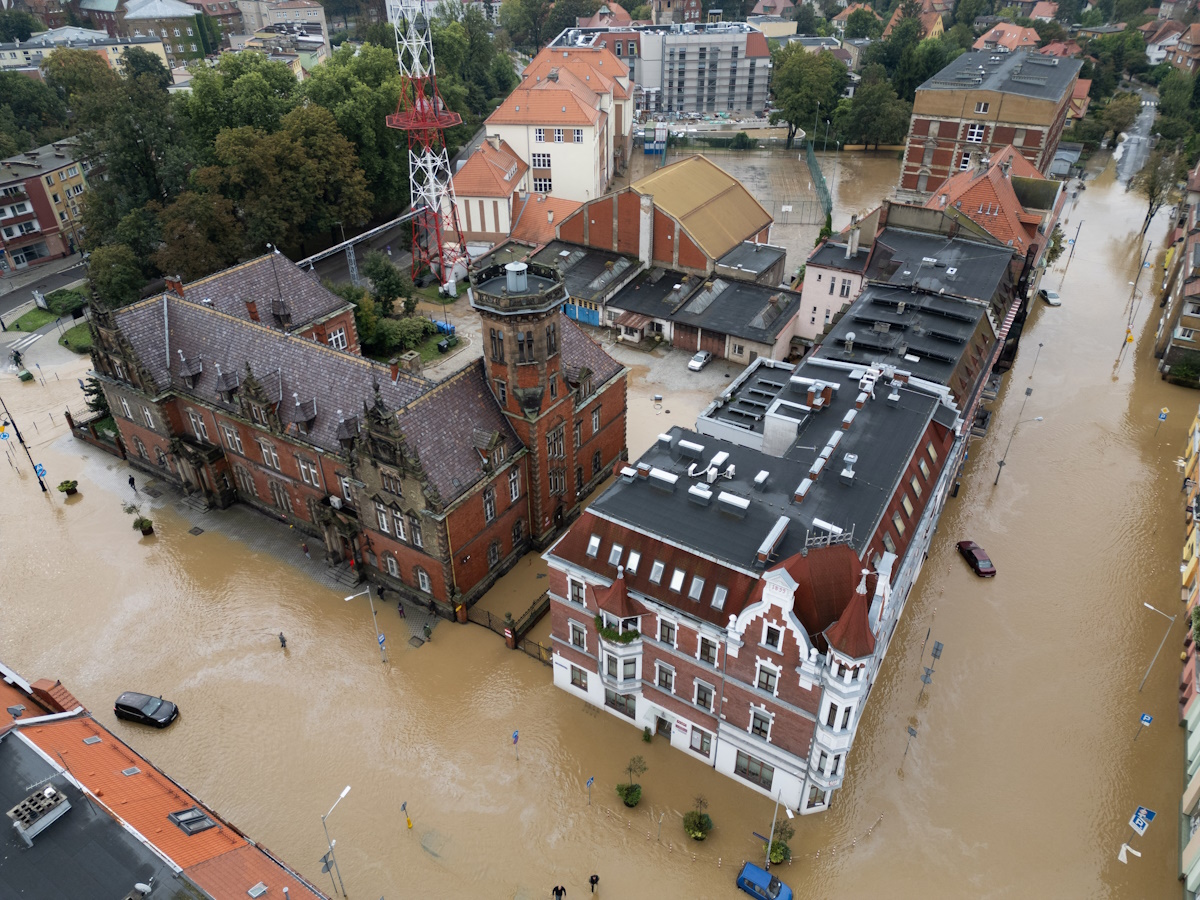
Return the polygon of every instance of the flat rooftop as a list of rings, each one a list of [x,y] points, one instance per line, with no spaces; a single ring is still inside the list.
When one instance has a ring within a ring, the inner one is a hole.
[[[153,897],[174,900],[194,900],[203,895],[191,881],[179,874],[109,814],[96,805],[20,737],[19,732],[12,732],[0,742],[0,807],[8,811],[36,790],[50,786],[65,795],[71,808],[34,838],[32,848],[27,848],[7,818],[0,832],[0,895],[8,897],[121,898],[132,892],[135,883],[153,881]]]
[[[952,374],[970,349],[970,339],[987,309],[986,304],[907,289],[869,284],[833,328],[816,351],[817,356],[862,366],[888,365],[941,385],[949,385]]]
[[[848,244],[844,243],[837,243],[831,240],[827,240],[810,254],[807,260],[807,265],[832,268],[859,273],[864,271],[870,256],[870,247],[861,245],[856,253],[852,256],[847,255]]]
[[[1082,66],[1082,60],[1046,56],[1042,54],[1019,51],[1009,53],[981,50],[964,53],[919,87],[917,91],[990,91],[1052,101],[1062,100],[1069,92],[1070,87]]]
[[[629,271],[637,267],[637,260],[612,252],[590,248],[556,240],[549,243],[532,257],[534,262],[557,267],[562,274],[564,284],[569,295],[575,299],[591,301],[597,300],[609,290],[614,282],[619,282],[629,277]]]
[[[65,140],[36,148],[7,158],[0,161],[0,183],[37,176],[70,165],[78,159],[78,146],[74,140]]]
[[[935,293],[942,291],[961,297],[990,301],[1003,282],[1014,252],[1010,247],[970,240],[961,236],[952,238],[938,234],[886,227],[877,238],[866,275],[869,280],[900,286],[915,286],[919,289]]]
[[[738,245],[716,261],[716,266],[739,270],[753,276],[761,275],[786,256],[786,249],[771,245],[746,241]]]
[[[796,314],[801,306],[801,294],[784,289],[718,277],[710,280],[670,317],[675,322],[694,326],[706,330],[767,344],[773,343],[779,333]]]
[[[898,481],[940,404],[939,398],[914,386],[877,381],[875,396],[857,410],[862,369],[811,359],[795,367],[760,358],[698,419],[696,431],[675,427],[661,437],[635,464],[651,468],[648,477],[620,478],[590,507],[592,512],[680,543],[730,565],[753,569],[761,545],[784,518],[787,527],[770,556],[784,559],[804,549],[808,535],[839,538],[860,553],[875,530]],[[753,432],[728,410],[772,381],[774,402],[765,431]],[[819,384],[821,397],[829,397],[820,408],[809,406],[809,388]],[[840,473],[852,462],[854,477],[845,484]],[[713,465],[721,472],[711,483],[705,473]],[[841,423],[853,411],[848,429]],[[896,387],[896,402],[887,398]]]

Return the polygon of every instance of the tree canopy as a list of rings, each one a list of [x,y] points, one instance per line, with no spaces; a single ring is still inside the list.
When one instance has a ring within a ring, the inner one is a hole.
[[[815,54],[807,53],[799,43],[791,43],[776,53],[773,61],[775,105],[770,117],[772,124],[782,122],[787,124],[787,147],[791,146],[797,131],[806,127],[815,127],[822,116],[831,119],[839,97],[850,79],[845,65],[827,50]]]

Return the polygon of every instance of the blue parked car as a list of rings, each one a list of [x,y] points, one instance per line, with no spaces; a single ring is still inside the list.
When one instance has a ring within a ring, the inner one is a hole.
[[[747,861],[743,866],[736,880],[736,885],[744,892],[762,900],[792,900],[793,894],[792,890],[769,872]]]

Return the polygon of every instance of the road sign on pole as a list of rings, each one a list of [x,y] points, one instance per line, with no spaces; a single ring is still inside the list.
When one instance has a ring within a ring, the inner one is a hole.
[[[385,635],[382,633],[378,633],[378,642],[381,647],[385,644]]]
[[[1139,836],[1144,836],[1149,824],[1153,821],[1156,816],[1155,811],[1139,806],[1131,818],[1129,825]]]
[[[594,775],[587,780],[586,784],[588,791],[588,805],[591,806],[591,789],[594,782]]]
[[[46,471],[42,464],[35,465],[35,470],[36,474],[40,477],[45,477]]]
[[[1141,730],[1152,723],[1153,719],[1151,715],[1142,713],[1140,717],[1139,727],[1135,735],[1134,741],[1137,740]]]
[[[515,750],[516,758],[519,762],[519,749],[518,744],[519,732],[515,729],[512,735],[512,740]]]

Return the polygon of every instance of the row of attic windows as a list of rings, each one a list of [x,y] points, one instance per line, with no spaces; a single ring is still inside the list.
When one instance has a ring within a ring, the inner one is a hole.
[[[687,586],[687,598],[693,601],[701,602],[706,584],[705,578],[693,574]],[[683,594],[685,585],[688,581],[688,574],[684,569],[676,567],[671,573],[668,583],[669,590],[678,594]],[[650,567],[649,580],[653,585],[661,585],[666,573],[666,564],[661,560],[655,559]],[[625,557],[624,570],[632,575],[637,574],[642,555],[640,551],[631,548]],[[722,609],[728,595],[727,586],[717,585],[712,588],[711,607],[717,610]],[[624,548],[621,544],[613,543],[609,551],[607,560],[609,565],[615,567],[620,566]],[[599,535],[591,534],[587,548],[587,555],[592,558],[598,558],[600,549],[601,539]]]

